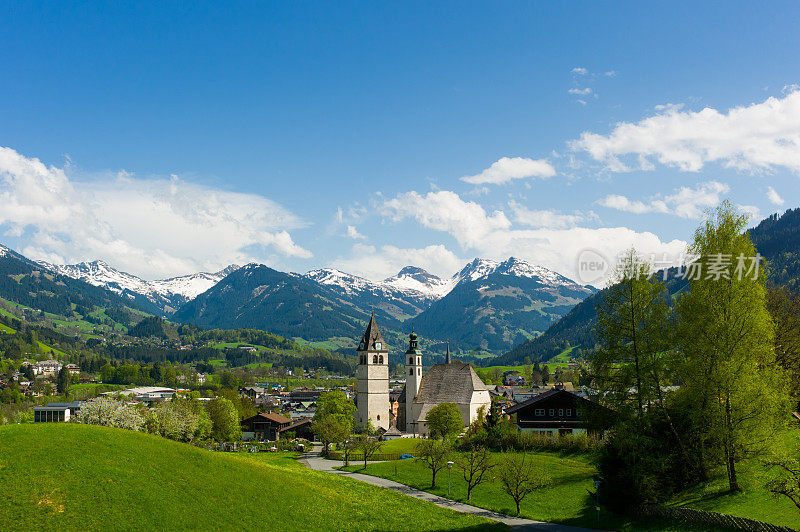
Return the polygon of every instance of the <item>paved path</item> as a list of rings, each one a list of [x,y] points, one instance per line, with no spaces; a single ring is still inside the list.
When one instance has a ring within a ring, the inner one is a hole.
[[[502,522],[508,525],[515,531],[586,532],[598,532],[593,530],[519,518],[509,516],[448,499],[386,479],[369,475],[338,470],[333,468],[342,464],[338,461],[328,460],[321,457],[321,447],[315,447],[312,451],[303,455],[300,461],[312,469],[348,477],[377,486],[399,492],[409,496],[424,500],[445,508]]]

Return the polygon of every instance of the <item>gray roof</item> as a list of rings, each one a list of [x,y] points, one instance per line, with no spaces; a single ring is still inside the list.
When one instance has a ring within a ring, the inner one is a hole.
[[[386,351],[384,340],[374,317],[374,312],[371,317],[366,330],[359,346],[359,350],[369,350]],[[382,347],[376,348],[375,343],[380,343]]]
[[[472,402],[473,391],[489,391],[486,386],[471,366],[462,362],[456,361],[449,364],[435,364],[423,376],[415,402],[420,403],[446,403],[467,404]]]

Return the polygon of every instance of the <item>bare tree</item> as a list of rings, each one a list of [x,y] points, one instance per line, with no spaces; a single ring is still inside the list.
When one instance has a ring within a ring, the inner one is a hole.
[[[551,479],[543,472],[533,468],[532,460],[527,453],[508,453],[499,466],[498,477],[502,484],[505,492],[515,501],[517,514],[520,515],[520,504],[523,499],[532,492],[549,484]]]
[[[766,486],[769,491],[776,495],[782,495],[789,499],[800,511],[800,463],[796,460],[785,458],[777,458],[765,463],[766,465],[778,468],[780,475],[769,482]]]
[[[489,480],[487,475],[496,465],[491,458],[491,454],[487,448],[473,445],[467,452],[459,454],[456,460],[457,467],[462,471],[463,477],[467,485],[467,500],[471,500],[471,494],[473,489],[479,485]]]
[[[431,487],[436,487],[436,474],[447,465],[447,461],[451,457],[452,451],[452,447],[448,441],[428,440],[422,440],[416,445],[417,456],[417,460],[421,462],[432,471],[432,482]]]
[[[358,442],[358,449],[363,452],[364,464],[364,469],[366,469],[368,460],[380,449],[382,443],[375,435],[363,434]]]

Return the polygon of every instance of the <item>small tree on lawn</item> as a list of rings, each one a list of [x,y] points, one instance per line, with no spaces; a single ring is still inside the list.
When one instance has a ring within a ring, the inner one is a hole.
[[[489,480],[487,475],[496,465],[491,458],[491,454],[486,447],[472,445],[468,451],[458,455],[455,461],[458,468],[462,471],[464,480],[467,484],[467,500],[471,500],[471,494],[473,489],[479,485]]]
[[[776,496],[783,496],[787,498],[800,510],[800,463],[798,460],[786,457],[782,458],[775,458],[765,464],[778,469],[779,474],[767,483],[766,488]]]
[[[504,458],[499,467],[498,473],[498,477],[502,484],[504,492],[510,496],[514,501],[516,505],[517,516],[520,514],[520,504],[523,499],[532,492],[549,484],[550,480],[545,473],[533,468],[532,460],[527,453],[521,453],[517,454],[509,454]]]
[[[320,419],[315,419],[312,425],[313,432],[319,437],[323,444],[323,451],[327,454],[332,443],[341,443],[348,439],[351,433],[350,425],[335,416],[327,416]]]
[[[460,411],[456,405],[452,403],[442,403],[431,409],[426,416],[426,420],[431,438],[445,438],[450,435],[458,434],[462,430],[464,426]]]
[[[452,453],[452,447],[448,441],[428,440],[421,440],[417,445],[416,449],[417,453],[417,461],[421,462],[432,471],[432,482],[431,487],[436,487],[436,474],[445,467]]]
[[[364,463],[364,469],[366,469],[368,460],[380,449],[382,443],[379,439],[377,433],[372,428],[370,424],[365,432],[359,437],[357,448],[363,453]]]

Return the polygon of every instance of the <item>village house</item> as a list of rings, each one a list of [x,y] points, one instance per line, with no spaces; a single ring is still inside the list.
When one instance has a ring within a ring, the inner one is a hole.
[[[242,421],[242,425],[243,439],[247,440],[272,441],[277,440],[281,431],[292,425],[292,420],[280,414],[274,413],[259,413]]]
[[[513,406],[506,408],[505,413],[516,417],[517,429],[523,432],[534,432],[545,435],[552,436],[587,433],[590,429],[586,419],[591,418],[598,422],[600,433],[606,425],[603,421],[608,420],[613,416],[613,412],[605,407],[562,387],[557,386]]]

